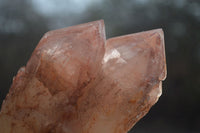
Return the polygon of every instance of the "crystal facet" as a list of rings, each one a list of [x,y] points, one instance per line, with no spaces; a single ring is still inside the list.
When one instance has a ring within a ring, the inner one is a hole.
[[[13,79],[13,83],[3,104],[0,114],[0,132],[5,133],[38,133],[126,133],[140,119],[147,113],[152,105],[156,103],[161,94],[162,82],[166,77],[166,66],[164,44],[164,37],[161,29],[154,30],[112,38],[106,41],[105,37],[104,24],[103,20],[97,21],[48,32],[43,37],[34,51],[26,66],[21,68],[18,72],[17,76]]]

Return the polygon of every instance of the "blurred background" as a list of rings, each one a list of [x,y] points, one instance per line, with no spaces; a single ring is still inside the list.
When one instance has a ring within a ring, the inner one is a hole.
[[[35,47],[44,33],[50,30],[56,29],[100,19],[104,19],[106,27],[107,38],[158,28],[163,28],[165,34],[165,38],[168,76],[163,85],[163,94],[158,102],[143,119],[136,124],[129,133],[200,133],[200,0],[0,0],[0,106],[8,91],[12,82],[12,78],[16,75],[17,71],[20,67],[25,65]]]

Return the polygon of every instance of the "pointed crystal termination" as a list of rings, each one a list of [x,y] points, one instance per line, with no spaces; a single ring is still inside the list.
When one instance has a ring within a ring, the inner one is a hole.
[[[55,94],[60,91],[68,89],[68,91],[74,89],[83,87],[85,85],[95,78],[99,71],[101,67],[101,61],[104,55],[105,34],[103,21],[96,21],[94,22],[80,25],[62,29],[51,31],[45,34],[34,51],[32,56],[26,67],[26,72],[33,74],[47,87],[52,94]]]
[[[144,32],[108,39],[106,43],[106,50],[104,58],[103,71],[104,69],[104,79],[101,84],[106,84],[103,88],[106,88],[100,92],[102,96],[103,103],[108,103],[104,106],[106,111],[110,114],[109,117],[113,118],[113,122],[115,122],[113,133],[125,133],[140,119],[146,114],[152,105],[156,103],[162,92],[162,80],[164,80],[166,76],[166,66],[164,44],[163,33],[164,32],[160,29]],[[102,86],[102,85],[98,89],[102,88]],[[106,91],[109,90],[109,93]]]
[[[166,66],[164,44],[164,37],[161,29],[153,30],[109,39],[105,42],[104,22],[101,20],[48,32],[43,37],[36,48],[26,66],[20,69],[16,77],[14,78],[13,83],[3,104],[0,114],[0,132],[5,133],[47,133],[51,132],[58,133],[126,133],[140,119],[147,113],[152,105],[155,104],[161,94],[162,82],[166,77]]]

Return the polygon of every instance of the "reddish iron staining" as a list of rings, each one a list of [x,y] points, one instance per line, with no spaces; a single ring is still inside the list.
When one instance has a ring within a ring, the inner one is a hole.
[[[161,82],[166,78],[166,64],[164,46],[163,33],[161,29],[154,30],[117,37],[106,40],[105,35],[104,22],[101,20],[88,23],[52,31],[46,33],[37,46],[26,66],[21,68],[15,78],[8,94],[2,106],[0,114],[0,133],[127,133],[138,120],[142,118],[157,101],[161,92]]]

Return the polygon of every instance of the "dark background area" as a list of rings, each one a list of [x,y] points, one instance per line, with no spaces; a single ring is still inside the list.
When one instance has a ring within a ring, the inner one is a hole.
[[[50,30],[56,29],[100,19],[104,19],[106,27],[107,38],[115,36],[128,34],[158,28],[163,28],[165,35],[165,40],[167,64],[168,75],[163,84],[163,94],[158,102],[143,119],[138,122],[129,133],[194,133],[200,133],[200,0],[113,0],[40,0],[0,0],[0,106],[8,91],[12,82],[12,78],[16,75],[17,71],[20,67],[25,65],[37,44],[44,33]]]

